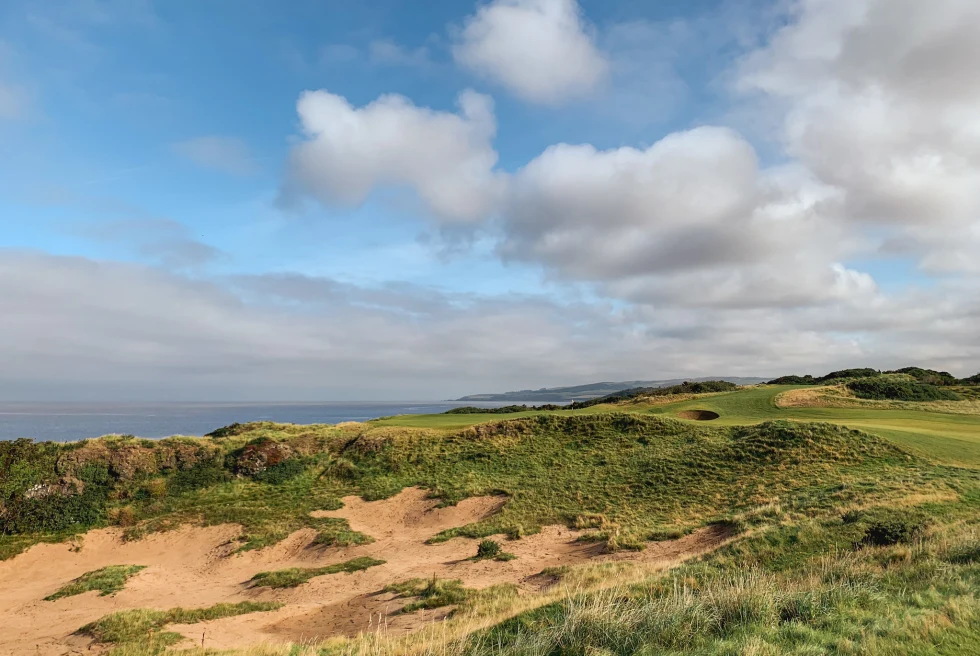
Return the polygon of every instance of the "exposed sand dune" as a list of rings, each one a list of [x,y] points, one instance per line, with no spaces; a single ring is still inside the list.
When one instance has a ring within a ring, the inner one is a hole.
[[[277,545],[264,550],[235,554],[238,526],[189,527],[150,536],[135,542],[124,542],[118,530],[92,531],[85,536],[82,549],[76,553],[67,544],[39,545],[0,565],[0,615],[7,623],[0,635],[0,654],[62,655],[87,649],[89,640],[71,634],[83,625],[114,611],[135,608],[205,607],[217,603],[250,600],[277,601],[287,604],[280,610],[173,628],[199,645],[203,634],[206,646],[218,648],[240,647],[263,642],[300,642],[370,630],[383,617],[389,634],[411,632],[424,622],[445,617],[445,611],[397,614],[406,601],[378,592],[387,584],[415,577],[460,578],[467,587],[481,588],[500,583],[516,583],[524,594],[543,587],[538,573],[546,567],[602,560],[672,561],[711,550],[729,537],[724,531],[709,528],[676,541],[652,544],[642,553],[603,554],[601,545],[575,541],[580,533],[555,525],[517,541],[499,540],[518,559],[507,562],[469,560],[475,553],[477,541],[461,538],[429,546],[425,541],[442,530],[478,521],[498,511],[506,500],[502,497],[470,498],[453,507],[441,508],[423,490],[409,489],[385,501],[366,502],[359,498],[344,498],[345,508],[317,515],[347,518],[352,527],[376,538],[374,543],[346,548],[318,548],[311,545],[315,531],[298,531]],[[246,582],[259,571],[330,564],[366,555],[388,562],[361,572],[318,577],[299,587],[286,589],[250,588]],[[50,602],[42,599],[81,574],[110,565],[147,565],[115,596],[101,597],[95,591]]]

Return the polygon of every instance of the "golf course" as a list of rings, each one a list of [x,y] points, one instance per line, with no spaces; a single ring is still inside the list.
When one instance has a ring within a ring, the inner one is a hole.
[[[459,408],[437,415],[410,415],[334,425],[232,424],[202,437],[178,436],[156,441],[113,435],[74,443],[0,442],[0,611],[7,620],[0,653],[307,655],[425,654],[489,656],[743,654],[974,654],[980,652],[980,432],[976,387],[971,381],[931,382],[939,372],[848,370],[803,383],[741,387],[721,380],[628,390],[566,406]]]

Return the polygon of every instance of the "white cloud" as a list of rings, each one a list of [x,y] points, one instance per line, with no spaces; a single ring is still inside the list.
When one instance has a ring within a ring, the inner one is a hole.
[[[525,100],[542,104],[558,104],[564,101],[589,95],[606,77],[609,66],[604,54],[598,50],[576,0],[496,0],[478,9],[475,15],[468,18],[453,50],[456,62],[501,84]]]
[[[866,308],[726,310],[642,307],[616,311],[607,303],[562,305],[541,297],[509,298],[455,295],[409,285],[362,288],[322,278],[281,274],[221,280],[197,280],[135,265],[0,250],[0,304],[6,311],[0,319],[0,393],[6,398],[41,398],[264,399],[448,398],[476,392],[604,380],[703,375],[765,375],[804,370],[819,372],[857,364],[886,367],[917,363],[971,376],[980,366],[980,347],[974,337],[979,314],[977,287],[949,286],[936,293],[912,295]]]
[[[792,21],[776,31],[766,46],[748,55],[739,66],[737,85],[743,91],[759,94],[759,101],[775,107],[785,116],[782,140],[787,153],[800,161],[820,180],[841,190],[845,199],[844,214],[850,221],[883,229],[891,239],[906,242],[928,270],[969,270],[980,255],[980,134],[980,87],[977,83],[976,62],[980,60],[980,5],[970,0],[942,0],[928,5],[914,0],[804,0],[796,4]]]
[[[669,135],[645,150],[626,147],[599,152],[591,146],[561,144],[550,148],[516,174],[504,213],[506,235],[500,249],[504,257],[543,263],[560,277],[603,283],[605,292],[637,302],[698,306],[795,306],[868,297],[876,291],[871,277],[844,269],[838,262],[853,247],[834,218],[837,201],[833,191],[809,179],[805,172],[791,167],[760,170],[753,146],[726,128],[706,127]]]
[[[174,144],[173,148],[177,153],[193,162],[198,166],[234,175],[249,175],[256,172],[257,166],[246,143],[241,138],[211,135],[194,138]]]
[[[362,204],[377,186],[410,186],[438,217],[449,222],[470,222],[485,218],[495,207],[502,182],[493,170],[498,156],[491,143],[496,131],[492,99],[469,90],[459,95],[459,114],[418,107],[402,96],[385,95],[361,108],[355,108],[343,97],[324,91],[303,93],[298,102],[298,111],[306,137],[291,153],[290,175],[283,193],[287,200],[299,193],[311,193],[326,204]]]

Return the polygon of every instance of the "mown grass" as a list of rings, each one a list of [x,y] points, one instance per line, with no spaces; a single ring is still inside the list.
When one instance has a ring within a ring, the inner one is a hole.
[[[116,593],[124,588],[129,578],[146,568],[145,566],[133,565],[110,566],[86,573],[67,584],[51,595],[45,597],[45,601],[52,601],[66,597],[73,596],[96,590],[100,592],[100,596],[107,596]]]
[[[360,557],[347,561],[317,568],[292,568],[258,573],[248,582],[255,587],[286,588],[296,587],[316,577],[341,573],[352,573],[365,570],[371,567],[385,564],[386,561],[367,557]]]
[[[242,602],[237,604],[224,603],[205,608],[195,609],[176,608],[164,611],[144,609],[127,610],[108,615],[79,629],[79,633],[90,636],[98,642],[116,647],[109,654],[128,654],[131,648],[136,648],[140,654],[162,654],[169,646],[179,643],[183,638],[180,634],[163,630],[169,624],[191,624],[251,613],[272,611],[280,608],[283,604],[266,602]]]

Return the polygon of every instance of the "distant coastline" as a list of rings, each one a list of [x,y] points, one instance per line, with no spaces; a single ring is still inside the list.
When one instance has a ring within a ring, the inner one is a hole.
[[[712,380],[722,380],[741,385],[752,385],[766,382],[767,378],[753,377],[710,376],[706,377],[679,378],[650,381],[637,381],[603,382],[573,386],[514,391],[510,392],[468,395],[452,401],[472,403],[485,402],[508,403],[568,403],[598,398],[627,389],[645,387],[666,387],[679,384],[686,381],[697,382]]]

